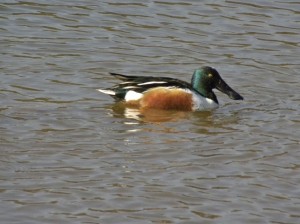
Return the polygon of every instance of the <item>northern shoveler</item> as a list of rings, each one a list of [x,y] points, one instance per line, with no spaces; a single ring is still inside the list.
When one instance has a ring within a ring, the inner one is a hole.
[[[168,110],[183,110],[188,111],[212,109],[217,108],[219,104],[216,95],[212,90],[215,88],[224,93],[234,100],[243,100],[243,97],[235,91],[222,79],[217,70],[211,67],[206,66],[195,70],[192,77],[191,84],[177,79],[165,77],[139,76],[130,76],[113,73],[109,73],[124,82],[107,89],[97,89],[101,92],[110,95],[119,101],[124,100],[127,104],[136,106],[145,109],[150,108]]]

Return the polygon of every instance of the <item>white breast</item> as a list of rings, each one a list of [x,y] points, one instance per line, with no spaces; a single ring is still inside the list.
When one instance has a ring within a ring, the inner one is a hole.
[[[198,110],[206,110],[215,109],[219,107],[219,105],[212,100],[204,97],[199,94],[198,94],[187,89],[186,91],[191,93],[192,95],[194,105],[193,106],[193,110],[197,111]]]

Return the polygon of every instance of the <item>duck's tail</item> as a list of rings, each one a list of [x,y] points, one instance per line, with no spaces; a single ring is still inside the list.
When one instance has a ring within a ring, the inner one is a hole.
[[[108,95],[115,96],[116,94],[116,92],[110,89],[97,89],[98,91]]]

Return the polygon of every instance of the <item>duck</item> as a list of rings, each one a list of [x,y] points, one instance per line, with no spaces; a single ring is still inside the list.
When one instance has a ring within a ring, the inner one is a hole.
[[[122,101],[127,105],[137,107],[143,109],[177,110],[182,111],[192,111],[211,110],[219,107],[219,103],[215,93],[214,94],[213,89],[216,89],[227,95],[234,100],[243,100],[242,96],[234,90],[223,80],[218,72],[215,68],[208,66],[204,66],[195,70],[192,76],[191,83],[177,79],[168,77],[140,76],[124,75],[116,73],[109,73],[114,77],[122,81],[118,84],[110,88],[104,89],[98,89],[98,91],[111,96],[117,101]]]

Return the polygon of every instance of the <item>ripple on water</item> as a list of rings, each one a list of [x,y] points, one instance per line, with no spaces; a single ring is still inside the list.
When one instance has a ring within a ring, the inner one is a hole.
[[[190,2],[174,1],[131,2],[109,1],[42,1],[36,2],[11,1],[2,3],[1,39],[0,43],[2,60],[0,90],[1,99],[0,114],[0,173],[1,221],[7,223],[206,223],[299,223],[299,95],[299,59],[298,5],[295,1],[273,2],[264,1],[248,3],[236,0],[216,4],[209,1]],[[99,94],[95,89],[111,87],[115,82],[107,72],[142,75],[167,76],[189,81],[194,69],[205,64],[216,67],[224,79],[246,99],[242,102],[236,102],[216,91],[221,107],[213,112],[199,112],[141,111],[113,103],[111,98]]]

